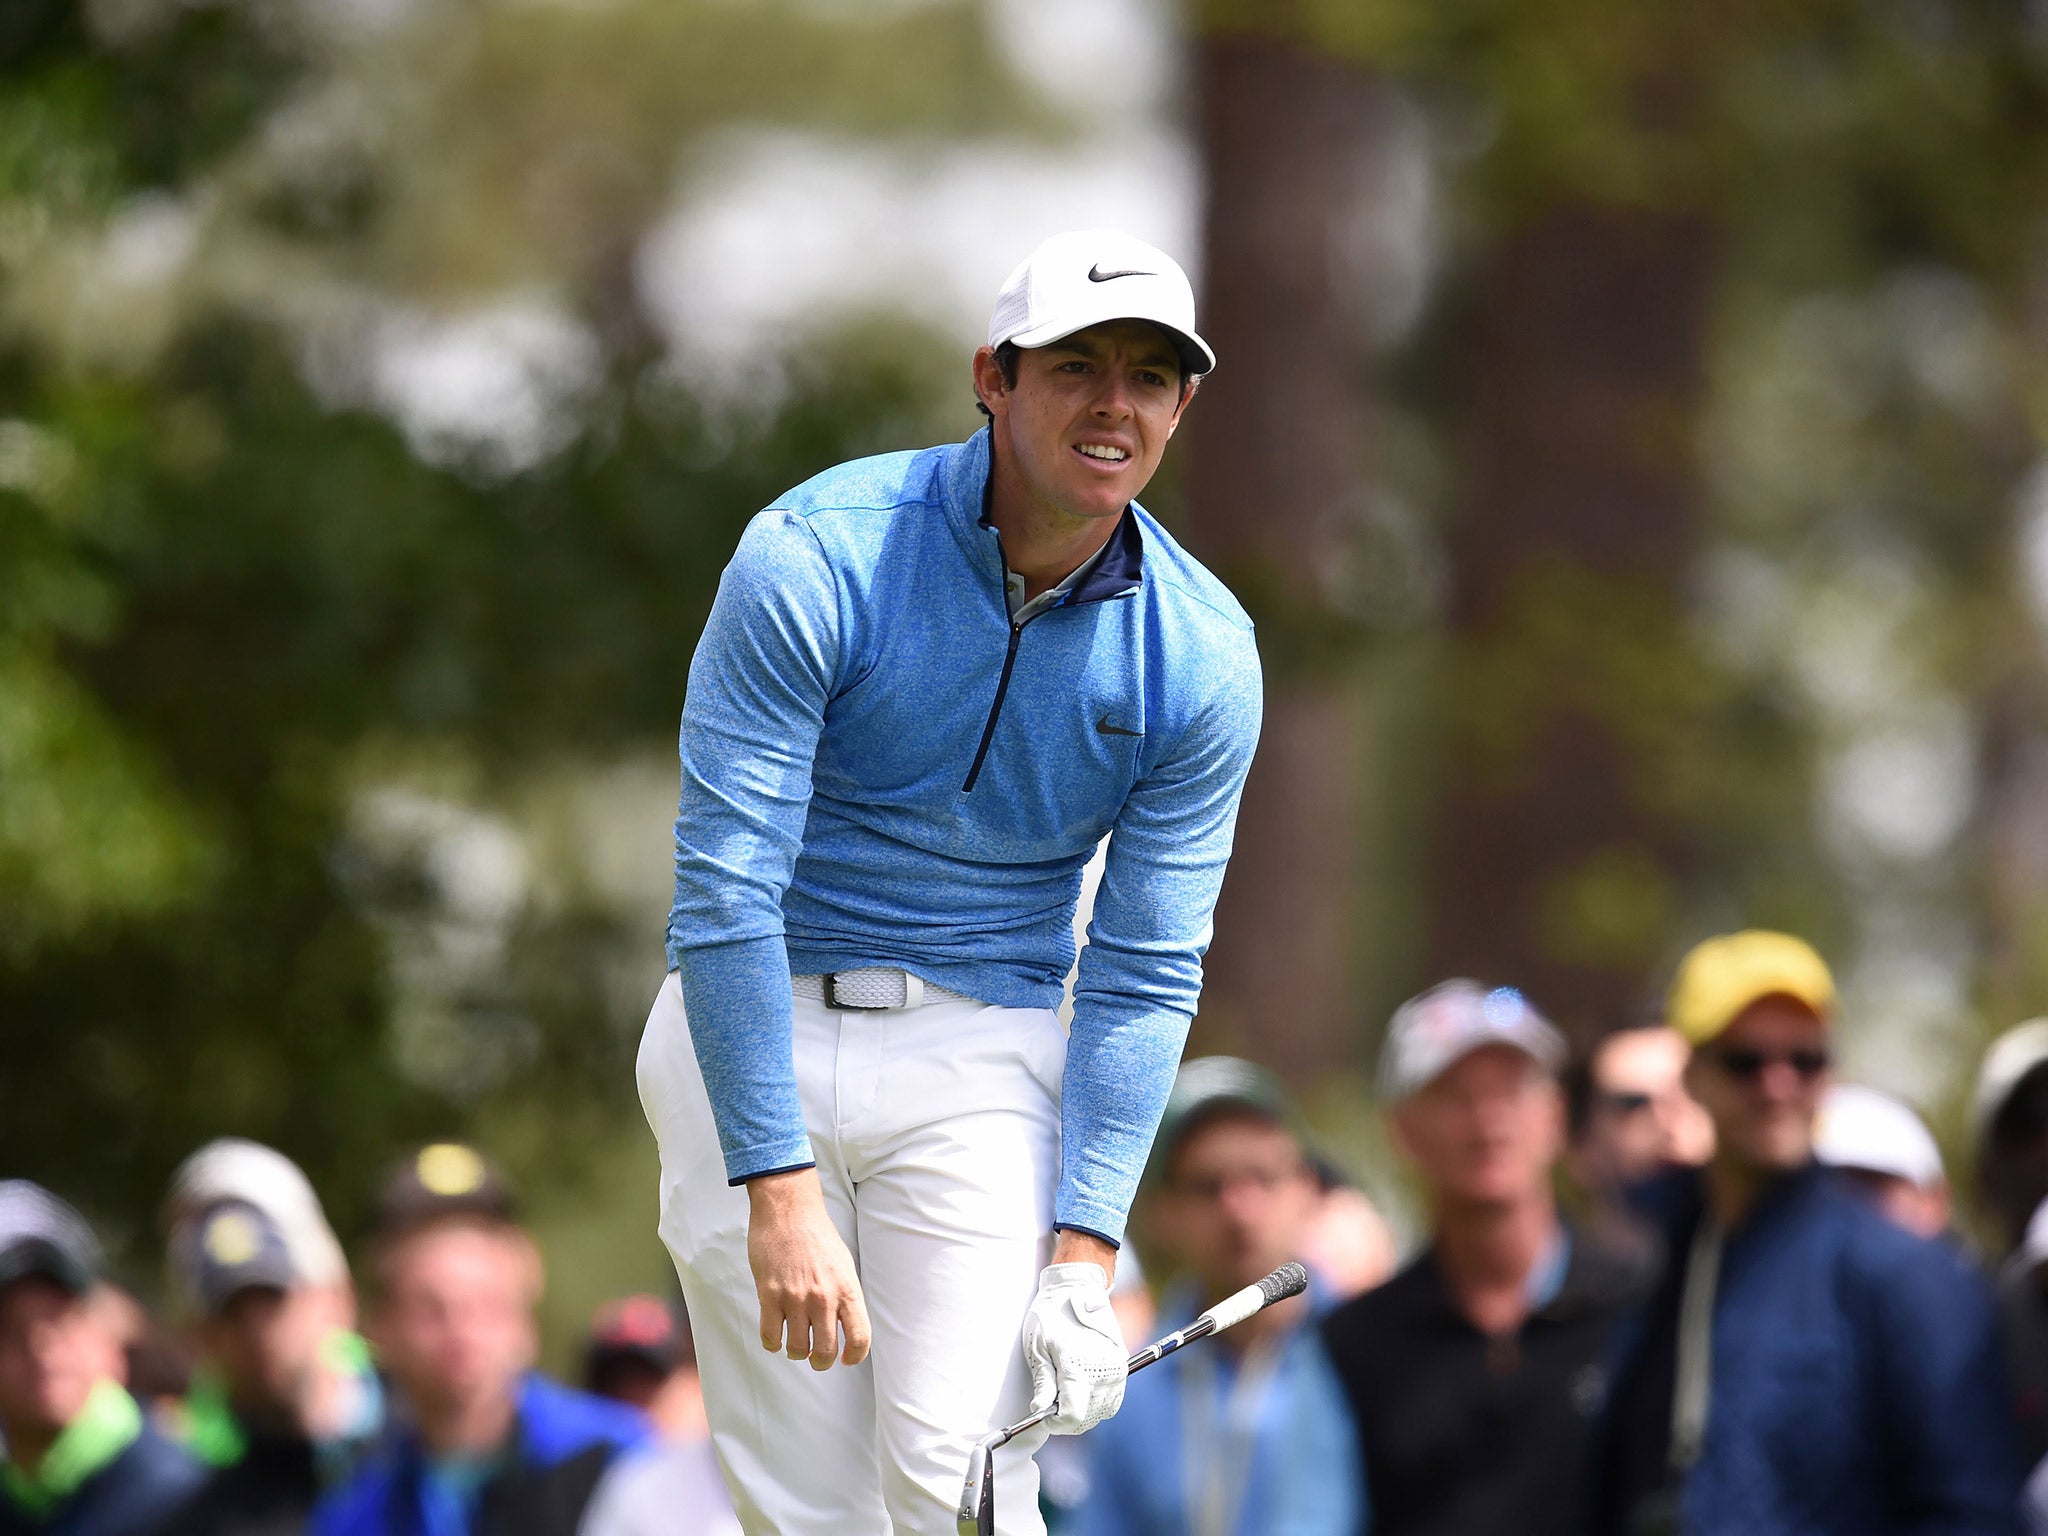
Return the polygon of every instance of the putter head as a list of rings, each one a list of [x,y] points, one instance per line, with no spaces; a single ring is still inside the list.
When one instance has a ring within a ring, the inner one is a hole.
[[[993,1454],[990,1439],[983,1439],[972,1450],[957,1512],[956,1528],[960,1536],[994,1536]]]

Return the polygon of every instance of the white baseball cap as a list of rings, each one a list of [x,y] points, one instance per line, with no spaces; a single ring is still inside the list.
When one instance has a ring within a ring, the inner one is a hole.
[[[1889,1095],[1857,1084],[1836,1084],[1827,1091],[1820,1108],[1815,1133],[1815,1154],[1821,1164],[1888,1175],[1925,1189],[1945,1184],[1946,1176],[1940,1151],[1927,1127],[1910,1107]]]
[[[2036,1208],[2027,1226],[2021,1244],[2010,1262],[2024,1269],[2038,1269],[2048,1261],[2048,1200],[2044,1200]]]
[[[165,1210],[165,1221],[175,1237],[181,1228],[202,1218],[210,1208],[226,1201],[254,1207],[274,1225],[299,1275],[311,1284],[341,1284],[349,1278],[345,1257],[313,1188],[303,1171],[282,1153],[253,1141],[230,1137],[212,1141],[187,1158],[174,1175]]]
[[[2036,1018],[2011,1027],[1994,1040],[1983,1058],[1972,1102],[1972,1125],[1977,1135],[1986,1132],[2022,1080],[2048,1059],[2048,1018]]]
[[[1379,1085],[1381,1096],[1390,1103],[1404,1099],[1428,1085],[1466,1055],[1489,1045],[1508,1045],[1524,1053],[1554,1077],[1563,1069],[1569,1049],[1562,1035],[1536,1011],[1519,990],[1509,987],[1488,988],[1472,980],[1454,979],[1441,983],[1401,1006],[1392,1017],[1380,1058]]]
[[[998,294],[990,322],[988,345],[1000,346],[1007,342],[1026,348],[1043,346],[1092,326],[1119,319],[1147,320],[1175,336],[1188,375],[1206,374],[1216,366],[1215,354],[1194,329],[1194,293],[1182,268],[1164,252],[1117,230],[1097,229],[1058,234],[1047,239],[1011,273]]]

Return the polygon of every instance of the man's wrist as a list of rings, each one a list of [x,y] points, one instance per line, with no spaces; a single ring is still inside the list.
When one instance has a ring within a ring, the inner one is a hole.
[[[1117,1260],[1117,1248],[1101,1236],[1072,1229],[1061,1229],[1056,1232],[1052,1263],[1089,1262],[1098,1265],[1112,1281]]]
[[[815,1166],[764,1173],[746,1181],[751,1217],[783,1217],[803,1210],[823,1207],[822,1188]]]

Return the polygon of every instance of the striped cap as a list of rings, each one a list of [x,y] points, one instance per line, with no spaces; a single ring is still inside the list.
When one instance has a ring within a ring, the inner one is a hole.
[[[27,1179],[0,1181],[0,1286],[34,1275],[51,1279],[78,1296],[86,1293],[96,1284],[102,1264],[100,1248],[87,1222],[72,1206]]]

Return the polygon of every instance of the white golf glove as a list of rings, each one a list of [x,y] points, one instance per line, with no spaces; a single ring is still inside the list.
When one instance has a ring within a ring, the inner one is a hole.
[[[1038,1293],[1026,1315],[1021,1340],[1033,1380],[1033,1412],[1058,1404],[1047,1424],[1051,1434],[1075,1434],[1088,1430],[1116,1413],[1124,1397],[1128,1354],[1110,1299],[1108,1277],[1099,1265],[1086,1261],[1055,1264],[1042,1270]]]

